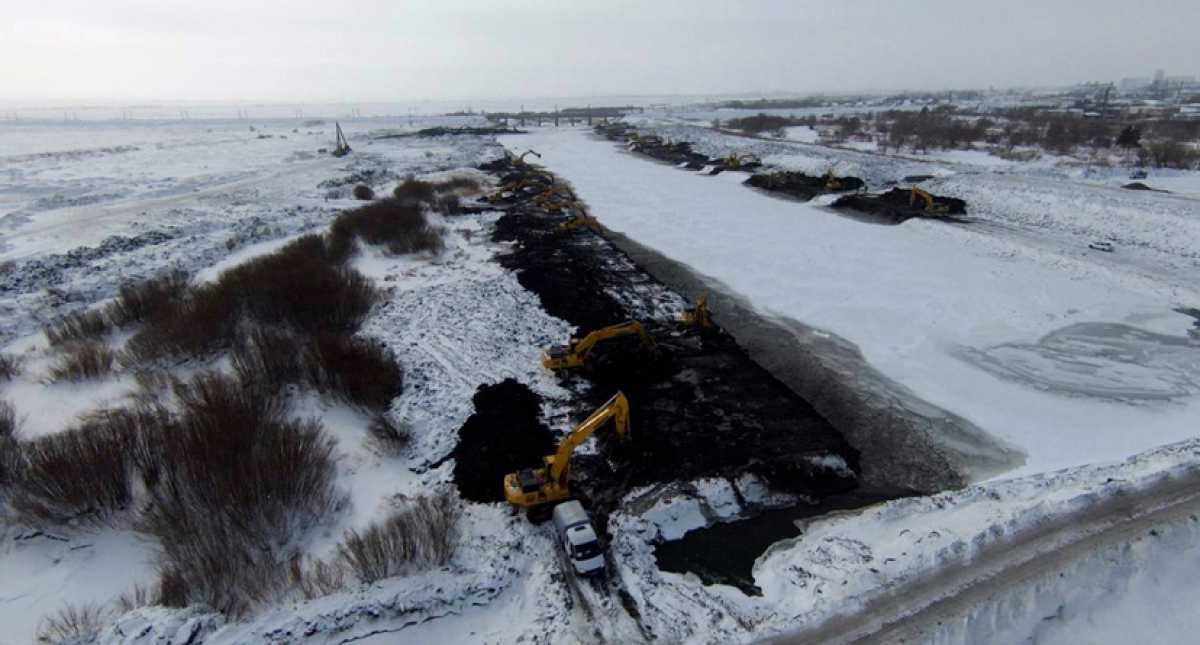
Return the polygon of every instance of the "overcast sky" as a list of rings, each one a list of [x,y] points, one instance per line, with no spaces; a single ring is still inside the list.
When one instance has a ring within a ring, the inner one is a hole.
[[[1045,85],[1149,75],[1158,67],[1172,74],[1200,74],[1200,0],[778,0],[356,0],[6,0],[0,12],[0,98],[25,99],[375,101],[650,94],[698,94]]]

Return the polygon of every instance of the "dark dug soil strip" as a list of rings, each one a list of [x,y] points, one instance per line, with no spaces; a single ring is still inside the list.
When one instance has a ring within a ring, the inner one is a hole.
[[[765,477],[777,488],[816,497],[857,487],[858,454],[814,408],[751,360],[732,338],[719,331],[703,335],[677,332],[669,322],[654,328],[662,356],[656,365],[639,362],[564,378],[564,385],[575,390],[591,409],[620,389],[631,401],[632,439],[620,445],[600,435],[608,460],[575,456],[576,493],[589,498],[601,516],[613,508],[629,487],[669,481],[754,472]],[[513,204],[495,226],[495,240],[515,242],[513,250],[500,261],[517,272],[522,285],[539,295],[547,312],[580,327],[580,333],[638,317],[637,312],[661,310],[662,301],[675,296],[600,235],[585,227],[566,234],[557,229],[566,217],[536,209],[531,199]],[[589,381],[592,387],[581,387],[580,377]]]
[[[866,185],[859,177],[841,177],[831,180],[826,177],[811,176],[801,172],[781,171],[770,173],[760,173],[753,175],[744,182],[746,185],[772,192],[790,196],[804,201],[808,201],[821,194],[859,190]]]
[[[955,217],[966,214],[966,202],[960,199],[933,195],[934,205],[946,209],[940,213],[931,213],[924,210],[925,202],[919,198],[914,199],[911,190],[894,188],[885,193],[868,195],[845,195],[832,204],[833,209],[854,211],[880,219],[887,222],[898,224],[913,218],[921,217],[963,222],[962,217]]]

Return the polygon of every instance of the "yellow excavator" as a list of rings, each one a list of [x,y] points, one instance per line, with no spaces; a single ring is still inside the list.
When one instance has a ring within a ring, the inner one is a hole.
[[[924,202],[924,211],[933,214],[946,214],[949,209],[946,205],[937,204],[933,196],[928,192],[918,187],[912,187],[909,203],[910,207],[917,205],[918,198]]]
[[[694,307],[684,310],[680,317],[679,322],[683,327],[694,327],[701,330],[709,329],[713,327],[713,322],[707,304],[707,294],[703,294],[697,301]]]
[[[839,178],[835,176],[832,169],[829,169],[826,173],[824,177],[825,182],[824,187],[826,191],[835,192],[843,190],[843,185]]]
[[[649,351],[653,351],[657,345],[639,321],[629,321],[594,331],[581,339],[572,338],[567,345],[552,347],[543,354],[542,365],[548,369],[557,370],[583,367],[587,362],[588,357],[598,343],[611,339],[635,335],[639,337],[641,342],[640,349]]]
[[[624,439],[629,433],[629,404],[623,393],[619,392],[593,413],[561,441],[555,454],[543,456],[543,467],[526,468],[505,476],[503,482],[505,497],[513,506],[528,509],[530,521],[545,520],[555,504],[570,497],[569,485],[570,459],[575,449],[611,419],[618,437]]]
[[[761,159],[755,155],[748,153],[734,153],[722,159],[723,164],[726,169],[735,170],[750,166],[758,166],[762,164]]]

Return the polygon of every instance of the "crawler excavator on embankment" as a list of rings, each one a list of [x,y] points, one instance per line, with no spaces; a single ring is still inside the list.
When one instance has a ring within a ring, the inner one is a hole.
[[[573,431],[562,440],[555,454],[545,456],[541,467],[526,468],[505,476],[503,482],[505,498],[517,508],[526,508],[529,521],[539,523],[549,518],[555,505],[572,497],[569,488],[570,459],[575,449],[589,438],[597,430],[612,420],[617,436],[624,439],[629,433],[629,404],[623,393],[619,392],[607,402],[596,410]]]

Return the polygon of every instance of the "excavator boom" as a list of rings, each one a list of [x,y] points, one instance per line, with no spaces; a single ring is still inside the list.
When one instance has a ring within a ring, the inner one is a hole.
[[[550,472],[551,479],[560,486],[566,486],[570,458],[576,448],[584,442],[610,419],[614,420],[614,426],[618,437],[624,439],[628,432],[629,418],[628,402],[623,393],[619,392],[607,402],[595,411],[559,444]]]
[[[598,343],[613,338],[634,335],[640,336],[643,348],[653,348],[655,344],[653,339],[645,330],[641,323],[636,321],[630,321],[597,330],[580,339],[574,339],[566,346],[560,346],[552,348],[545,353],[542,359],[544,367],[554,370],[585,366],[589,354]]]

